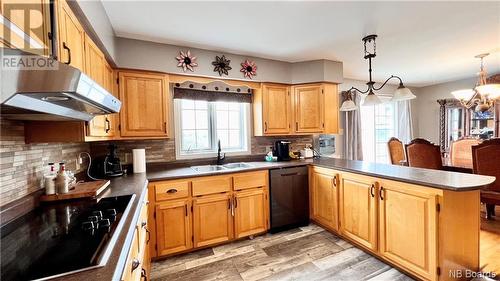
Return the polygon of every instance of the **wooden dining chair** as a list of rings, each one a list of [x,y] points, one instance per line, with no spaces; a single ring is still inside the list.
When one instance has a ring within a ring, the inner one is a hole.
[[[457,167],[468,168],[473,168],[472,153],[472,146],[480,144],[481,140],[474,138],[461,138],[451,143],[450,151],[450,162],[451,166]]]
[[[404,165],[405,161],[405,151],[403,143],[397,138],[393,137],[388,141],[388,149],[391,162],[391,164],[396,165]]]
[[[475,174],[492,176],[496,177],[496,181],[486,188],[481,190],[481,202],[486,204],[486,218],[491,219],[495,214],[495,206],[500,204],[500,138],[496,138],[494,139],[486,140],[480,144],[472,147],[473,166],[473,170]]]
[[[406,157],[408,164],[408,166],[413,167],[442,170],[443,168],[442,160],[441,156],[440,147],[424,139],[418,138],[413,140],[405,146],[406,150]]]

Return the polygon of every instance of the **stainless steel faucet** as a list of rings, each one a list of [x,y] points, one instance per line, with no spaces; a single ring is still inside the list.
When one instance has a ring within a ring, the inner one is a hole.
[[[218,141],[218,148],[217,161],[217,165],[222,165],[223,163],[224,158],[225,160],[225,152],[221,157],[221,144],[219,139]]]

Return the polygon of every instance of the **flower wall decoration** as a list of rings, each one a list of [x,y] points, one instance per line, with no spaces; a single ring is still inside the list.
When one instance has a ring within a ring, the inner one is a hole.
[[[243,76],[251,79],[258,74],[256,73],[257,69],[257,66],[254,61],[253,61],[246,59],[241,65],[242,67],[240,71],[241,72],[245,75]]]
[[[215,61],[211,62],[214,67],[214,72],[218,72],[221,77],[223,74],[228,75],[228,71],[232,69],[232,67],[230,67],[230,60],[226,59],[224,55],[220,56],[222,57],[216,56],[216,57]]]
[[[180,50],[180,55],[176,57],[176,58],[178,62],[177,66],[180,67],[182,67],[184,72],[185,72],[189,69],[190,71],[194,72],[194,67],[198,67],[198,63],[196,61],[196,56],[192,56],[189,49],[187,52],[181,51]]]

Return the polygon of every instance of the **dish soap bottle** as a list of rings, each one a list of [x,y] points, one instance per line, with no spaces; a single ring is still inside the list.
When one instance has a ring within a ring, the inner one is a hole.
[[[48,173],[44,175],[44,181],[45,193],[48,195],[54,194],[56,193],[55,182],[55,177],[56,175],[54,163],[50,162],[52,163],[48,163],[49,167],[49,171]]]
[[[55,185],[57,192],[58,193],[63,194],[68,193],[69,189],[69,182],[68,177],[65,170],[65,163],[60,161],[59,165],[59,169],[55,178]]]

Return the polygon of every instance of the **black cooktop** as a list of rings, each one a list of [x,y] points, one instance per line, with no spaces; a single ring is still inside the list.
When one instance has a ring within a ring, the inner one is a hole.
[[[104,265],[106,259],[105,255],[110,255],[106,249],[110,241],[116,239],[113,235],[119,233],[119,223],[121,219],[128,210],[134,195],[104,198],[98,201],[77,201],[43,206],[17,219],[1,228],[1,280],[32,280],[61,274],[96,266]]]

